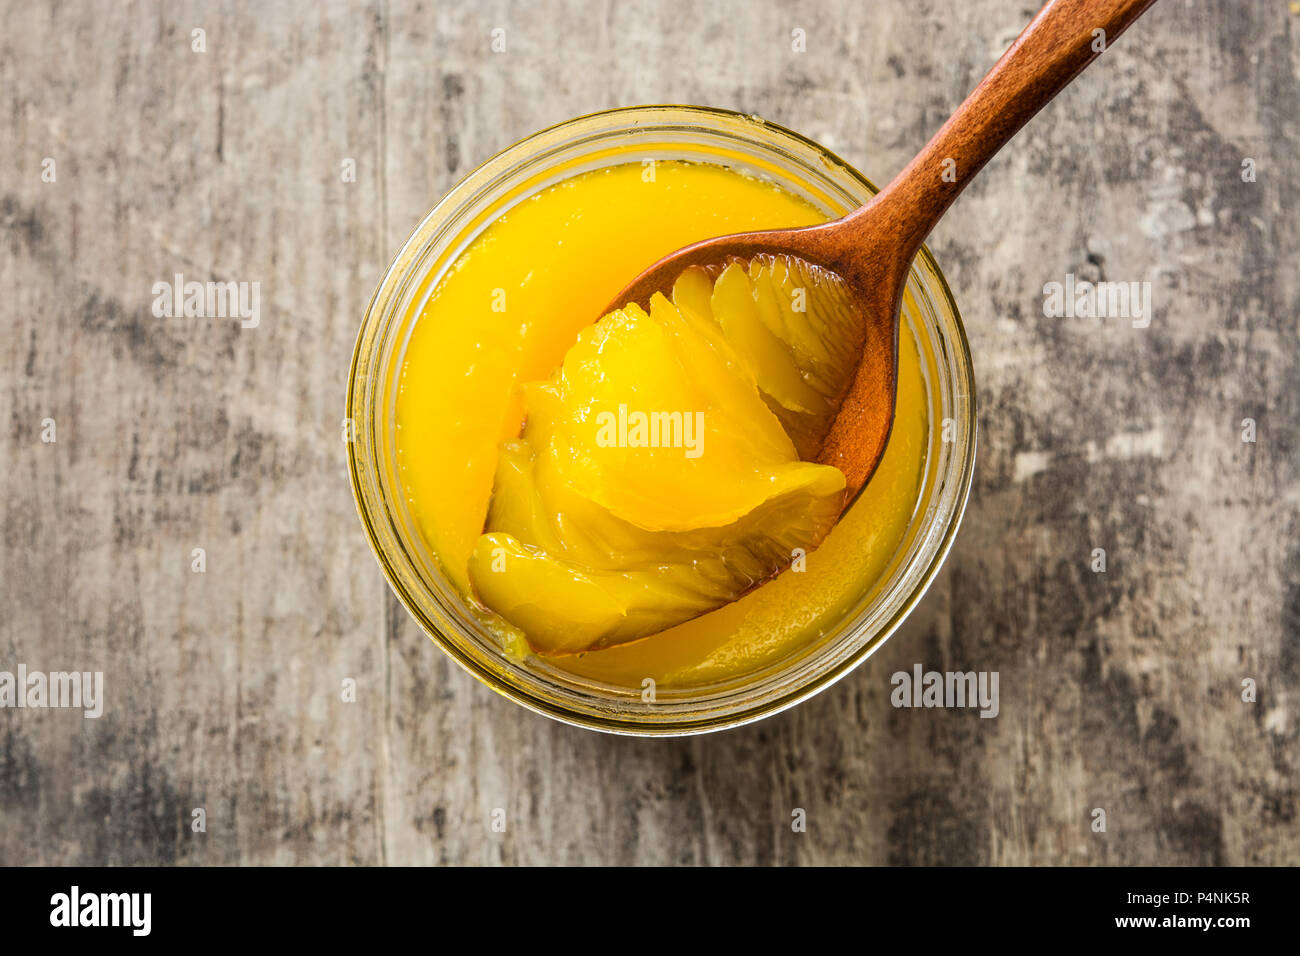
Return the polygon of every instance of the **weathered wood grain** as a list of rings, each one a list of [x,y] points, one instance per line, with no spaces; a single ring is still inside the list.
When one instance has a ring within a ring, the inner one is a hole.
[[[751,728],[691,741],[626,741],[561,727],[495,696],[445,660],[390,597],[353,512],[339,431],[348,361],[362,311],[389,258],[436,199],[475,164],[529,132],[587,110],[646,102],[697,102],[753,112],[825,141],[879,182],[903,166],[1034,12],[1033,2],[579,3],[74,4],[6,0],[0,40],[0,398],[3,421],[0,669],[103,670],[109,699],[98,721],[67,711],[0,710],[0,863],[1300,863],[1300,479],[1297,183],[1300,179],[1300,18],[1283,3],[1163,0],[994,161],[931,237],[967,320],[980,384],[981,459],[967,520],[946,569],[918,613],[877,657],[817,700]],[[1066,276],[1152,281],[1155,318],[1148,329],[1043,317],[1043,284]],[[1001,715],[891,708],[889,675],[912,666],[1000,671]],[[153,317],[151,286],[174,275],[261,283],[261,324]],[[807,809],[808,832],[790,832],[793,807]],[[1090,832],[1094,807],[1107,809],[1108,833]],[[1240,701],[1242,678],[1258,681],[1258,702]],[[206,808],[207,833],[190,832],[194,807]],[[1088,569],[1095,547],[1107,549],[1107,572]],[[1245,417],[1258,421],[1257,443],[1240,441]],[[206,549],[206,573],[191,573],[192,549]],[[506,833],[491,832],[492,809],[507,810]],[[357,702],[339,699],[344,678],[357,680]],[[495,27],[506,29],[507,52],[490,52]],[[192,29],[206,30],[206,53],[191,51]],[[44,418],[56,420],[57,442],[41,442]]]

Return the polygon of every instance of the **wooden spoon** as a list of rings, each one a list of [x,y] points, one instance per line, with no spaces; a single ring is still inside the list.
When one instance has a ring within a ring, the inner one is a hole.
[[[607,312],[634,301],[644,306],[654,292],[669,292],[678,276],[690,266],[716,266],[735,259],[748,260],[759,254],[792,256],[826,268],[844,280],[859,307],[865,327],[865,343],[859,365],[816,460],[839,468],[847,477],[846,508],[868,482],[884,452],[894,419],[900,306],[911,263],[929,233],[960,192],[1003,145],[1155,1],[1151,0],[1050,0],[922,151],[882,190],[865,205],[842,218],[818,226],[738,234],[697,242],[659,260],[624,289]]]

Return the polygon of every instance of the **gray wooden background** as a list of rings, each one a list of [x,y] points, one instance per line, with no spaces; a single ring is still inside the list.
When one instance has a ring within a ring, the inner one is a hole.
[[[1273,0],[1164,0],[1012,143],[956,205],[930,242],[966,316],[980,387],[981,454],[970,507],[955,550],[923,606],[880,654],[829,692],[785,715],[727,734],[673,741],[617,739],[563,727],[498,698],[444,659],[392,599],[354,516],[339,431],[348,362],[363,308],[392,254],[434,202],[473,166],[527,133],[588,110],[650,102],[704,103],[756,113],[824,141],[879,182],[901,169],[1034,13],[1033,0],[822,2],[62,3],[3,0],[0,39],[0,417],[3,421],[0,669],[104,671],[107,710],[97,721],[66,710],[0,710],[0,863],[937,863],[1300,863],[1300,480],[1300,307],[1300,5]],[[1152,283],[1155,318],[1149,328],[1043,317],[1043,285],[1070,275]],[[889,675],[913,667],[1000,671],[1001,715],[891,708]],[[261,323],[153,317],[151,286],[175,275],[261,283]],[[807,833],[791,832],[791,809],[806,809]],[[1107,549],[1106,573],[1089,570],[1093,548]],[[339,699],[345,677],[359,686],[355,704]],[[1093,808],[1107,811],[1107,832],[1092,832]],[[193,809],[206,810],[207,832],[191,832]],[[1257,442],[1242,442],[1242,419],[1256,420]],[[205,549],[206,573],[191,572],[193,549]],[[493,29],[505,29],[506,52],[490,51]],[[1257,701],[1242,702],[1243,679],[1256,681]]]

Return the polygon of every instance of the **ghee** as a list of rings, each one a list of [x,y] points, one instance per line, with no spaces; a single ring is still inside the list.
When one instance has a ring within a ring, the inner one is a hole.
[[[777,186],[705,163],[660,162],[650,178],[638,162],[578,174],[538,193],[500,217],[461,254],[430,297],[410,336],[401,370],[396,412],[399,473],[416,526],[450,579],[471,600],[469,565],[484,529],[503,444],[518,438],[524,410],[523,383],[550,378],[582,332],[621,286],[649,262],[694,240],[747,229],[805,225],[826,219],[820,211]],[[884,459],[868,488],[797,573],[788,572],[719,609],[643,639],[556,660],[556,665],[588,677],[637,688],[648,677],[662,685],[683,687],[732,678],[767,664],[810,642],[879,580],[899,550],[920,491],[928,441],[928,398],[917,347],[905,322],[900,340],[898,399],[895,426]],[[509,644],[513,653],[528,653],[518,640]],[[519,634],[501,620],[500,634]]]
[[[713,270],[696,267],[678,277],[671,299],[656,293],[646,310],[632,303],[583,330],[550,380],[525,385],[525,423],[522,437],[503,446],[484,534],[470,559],[470,579],[475,595],[524,634],[533,648],[550,654],[594,650],[649,636],[733,601],[817,546],[841,513],[846,485],[842,471],[801,457],[790,432],[800,432],[808,448],[820,447],[854,371],[862,340],[851,296],[837,277],[797,260],[767,256]],[[837,333],[845,340],[834,348],[824,344]]]

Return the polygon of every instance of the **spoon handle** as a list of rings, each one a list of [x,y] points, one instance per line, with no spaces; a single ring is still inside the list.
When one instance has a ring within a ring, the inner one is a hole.
[[[886,235],[892,235],[904,263],[910,262],[935,224],[988,160],[1155,1],[1151,0],[1050,0],[933,138],[873,201],[845,219],[846,233],[853,219],[866,231],[879,235],[883,216],[890,220]]]

